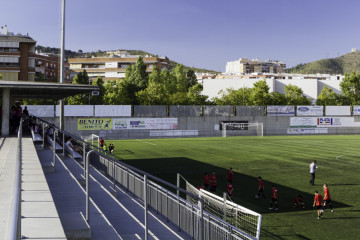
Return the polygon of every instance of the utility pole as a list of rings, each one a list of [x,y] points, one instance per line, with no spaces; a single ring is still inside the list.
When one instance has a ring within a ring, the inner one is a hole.
[[[63,84],[64,84],[65,80],[64,82],[65,77],[64,74],[65,72],[64,67],[64,63],[65,43],[65,0],[62,0],[62,12],[61,17],[62,15],[61,32],[61,39],[60,58],[60,83]],[[63,130],[64,130],[64,99],[61,99],[60,102],[60,129]]]

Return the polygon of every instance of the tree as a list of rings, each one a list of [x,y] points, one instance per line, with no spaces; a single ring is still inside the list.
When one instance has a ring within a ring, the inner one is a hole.
[[[123,87],[125,87],[127,94],[127,98],[131,101],[127,104],[138,104],[137,98],[136,97],[136,93],[139,91],[143,90],[147,87],[148,81],[148,75],[146,72],[146,66],[143,61],[143,58],[140,56],[137,60],[137,61],[134,65],[130,66],[126,69],[125,77],[123,85]]]
[[[177,92],[183,92],[183,93],[187,92],[189,84],[188,85],[188,80],[182,64],[177,64],[175,68],[173,69],[172,73],[176,78],[177,85],[176,83]]]
[[[360,104],[360,74],[353,72],[349,73],[346,73],[345,76],[344,80],[340,83],[340,87],[343,95],[344,100],[345,99],[347,98],[351,105],[356,105]]]
[[[35,77],[34,81],[39,82],[45,82],[46,80],[45,75],[40,72],[37,72],[35,73]]]
[[[279,93],[275,92],[273,92],[269,94],[269,100],[268,105],[285,105],[287,104],[287,100],[284,94]]]
[[[190,88],[194,86],[198,83],[197,80],[197,78],[193,69],[190,69],[188,70],[186,75],[188,84],[188,88]]]
[[[121,105],[130,104],[128,103],[132,101],[128,98],[128,95],[125,81],[123,80],[115,80],[111,81],[107,81],[104,85],[105,89],[104,99],[103,97],[103,103],[106,105]]]
[[[325,85],[322,90],[316,101],[316,105],[335,105],[339,104],[339,98],[338,94],[337,94],[332,90],[334,89],[329,88]]]
[[[88,104],[89,100],[89,95],[87,94],[79,94],[68,98],[67,103],[69,105],[84,105]],[[88,75],[86,71],[84,69],[83,72],[78,73],[73,79],[72,85],[73,84],[89,84],[90,80]]]
[[[229,88],[224,91],[222,90],[218,93],[222,96],[219,98],[215,98],[214,97],[213,102],[218,105],[253,105],[250,101],[251,89],[247,88],[241,88],[237,90],[231,89],[233,88]]]
[[[90,103],[94,105],[102,105],[104,104],[104,100],[103,99],[105,94],[105,90],[104,83],[101,77],[99,75],[98,77],[94,82],[93,80],[92,85],[97,85],[99,88],[99,95],[91,95],[91,99]]]
[[[204,105],[206,102],[208,98],[208,96],[200,94],[203,90],[203,86],[202,85],[197,83],[193,86],[189,88],[187,94],[186,93],[187,103],[189,105]]]
[[[268,87],[265,79],[262,80],[255,83],[254,84],[254,88],[253,86],[252,91],[250,97],[250,101],[251,101],[253,105],[268,105],[269,101],[269,87]]]
[[[302,89],[294,85],[288,84],[290,85],[285,86],[285,97],[287,101],[287,105],[309,105],[311,104],[311,100],[304,95]]]

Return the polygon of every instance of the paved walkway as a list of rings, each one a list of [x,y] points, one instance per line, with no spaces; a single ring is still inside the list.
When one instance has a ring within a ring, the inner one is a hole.
[[[92,200],[90,215],[91,239],[118,239],[120,238],[128,240],[137,239],[145,239],[144,226],[144,208],[137,198],[123,191],[119,188],[117,189],[118,195],[116,199],[110,192],[111,182],[102,175],[96,169],[92,168],[90,170],[91,177],[90,186],[90,196]],[[75,212],[85,212],[85,192],[76,179],[83,175],[83,170],[78,162],[67,156],[63,161],[56,160],[56,172],[47,174],[46,176],[63,225],[66,232],[68,217],[65,215],[71,215]],[[185,232],[179,232],[176,226],[166,221],[164,217],[152,213],[148,215],[149,229],[149,239],[192,239]],[[52,152],[48,148],[38,152],[43,165],[52,158]],[[104,220],[108,226],[104,226]]]

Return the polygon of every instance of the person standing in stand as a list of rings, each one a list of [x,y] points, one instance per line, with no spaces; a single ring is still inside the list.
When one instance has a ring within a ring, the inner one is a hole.
[[[205,190],[209,190],[209,176],[207,172],[205,172],[203,178],[203,185]]]
[[[210,176],[210,191],[212,192],[216,192],[216,176],[215,171],[212,171],[212,174]]]
[[[231,167],[227,172],[226,176],[227,180],[228,183],[232,183],[233,177],[233,171]]]

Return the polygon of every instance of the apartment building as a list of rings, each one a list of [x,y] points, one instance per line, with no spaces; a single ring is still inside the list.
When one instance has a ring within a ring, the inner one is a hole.
[[[34,81],[35,77],[35,49],[36,41],[27,35],[23,35],[19,34],[15,35],[7,32],[4,34],[0,34],[0,72],[3,80],[22,81]]]
[[[35,64],[36,68],[35,66],[36,75],[40,75],[40,72],[43,76],[45,81],[48,82],[58,82],[59,80],[59,72],[60,74],[59,67],[59,57],[57,56],[52,56],[45,54],[41,53],[37,53],[36,55]]]
[[[116,54],[118,52],[111,52],[109,56],[88,58],[69,58],[68,62],[70,65],[69,69],[70,73],[70,78],[74,77],[74,76],[85,69],[88,75],[91,79],[95,79],[99,76],[105,80],[117,79],[121,79],[125,78],[125,73],[127,67],[135,64],[139,56],[137,55],[130,55],[123,51],[120,52],[122,53]],[[169,59],[166,57],[158,57],[144,56],[143,60],[147,68],[146,72],[151,73],[155,67],[160,70],[167,69],[169,64]]]
[[[250,60],[246,58],[241,58],[238,60],[227,62],[226,67],[226,73],[229,74],[235,74],[233,75],[241,74],[262,73],[283,73],[285,72],[286,64],[282,62],[269,60],[264,61],[256,59]]]

